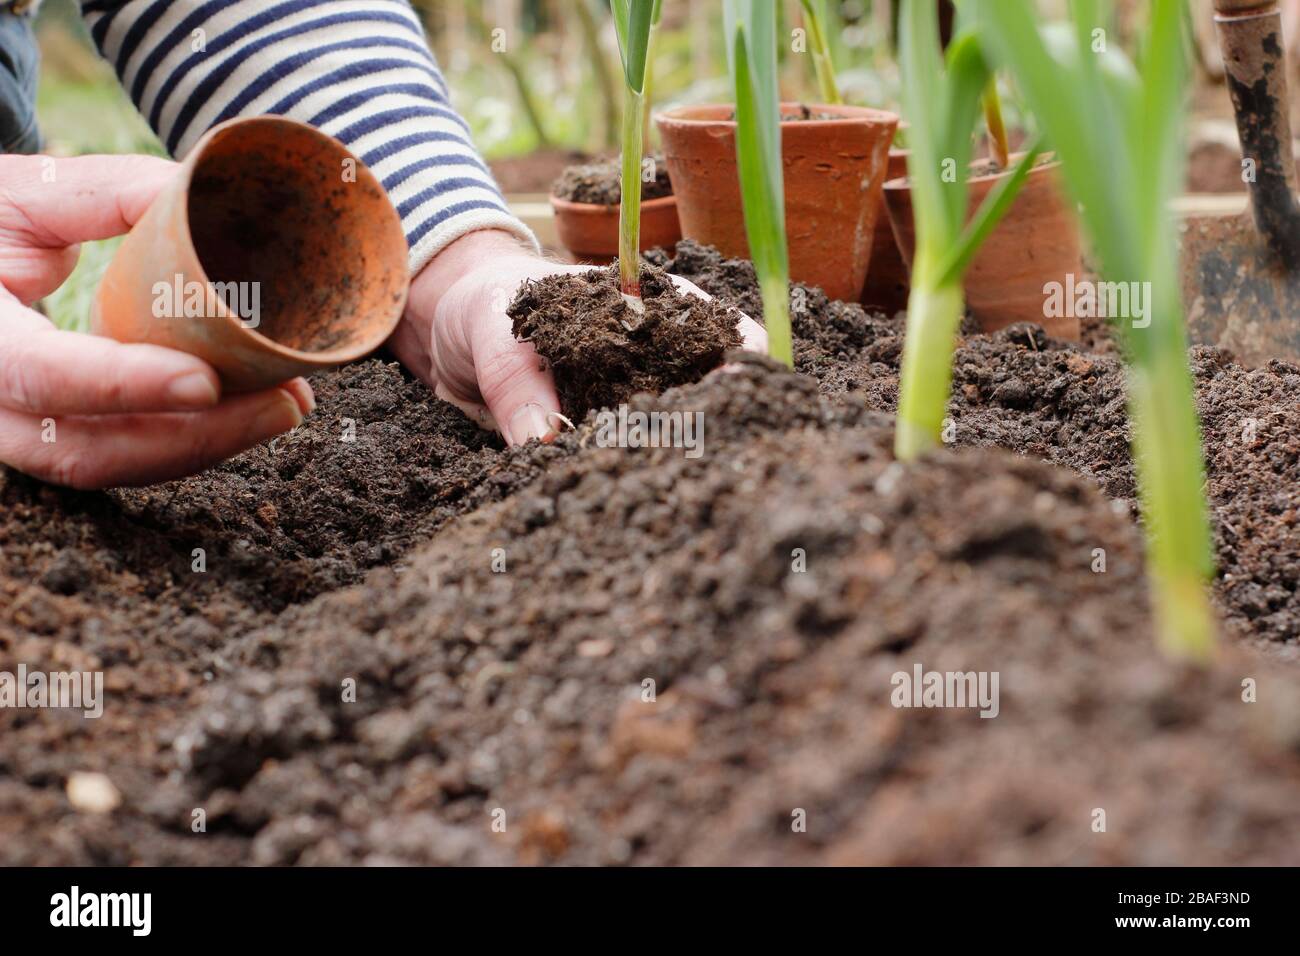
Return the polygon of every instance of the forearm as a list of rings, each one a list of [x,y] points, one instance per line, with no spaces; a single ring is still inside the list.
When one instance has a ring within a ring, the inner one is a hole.
[[[182,158],[209,127],[232,117],[274,113],[312,124],[347,144],[384,184],[404,223],[414,272],[462,235],[481,229],[505,230],[535,248],[534,236],[509,211],[488,170],[472,144],[467,126],[455,110],[412,8],[401,0],[182,0],[129,0],[125,3],[83,0],[83,11],[95,42],[114,66],[123,85],[169,151]]]

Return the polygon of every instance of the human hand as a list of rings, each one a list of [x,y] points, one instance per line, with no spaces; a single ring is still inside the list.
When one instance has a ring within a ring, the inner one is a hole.
[[[406,314],[389,344],[399,360],[433,388],[438,396],[456,405],[485,428],[496,428],[510,444],[521,444],[533,438],[548,440],[560,430],[559,405],[552,374],[531,343],[516,341],[506,310],[522,283],[549,275],[584,271],[593,267],[556,264],[540,257],[507,232],[482,230],[465,235],[442,251],[413,279]],[[766,352],[766,332],[746,315],[740,322],[746,348]],[[681,277],[672,277],[680,290],[707,299],[711,296]]]
[[[124,344],[100,337],[59,330],[29,305],[58,288],[76,266],[80,242],[117,236],[129,230],[178,168],[170,161],[142,156],[99,156],[56,160],[40,156],[0,156],[0,461],[43,480],[79,488],[146,484],[192,474],[298,425],[315,404],[311,389],[302,378],[274,388],[222,399],[216,372],[202,360],[182,352],[146,344]]]

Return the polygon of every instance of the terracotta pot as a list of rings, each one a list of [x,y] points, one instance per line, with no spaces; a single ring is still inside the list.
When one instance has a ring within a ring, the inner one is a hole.
[[[864,307],[891,315],[906,308],[909,291],[909,267],[896,243],[891,222],[884,205],[884,197],[882,189],[881,207],[876,223],[872,247],[872,253],[860,302]],[[907,178],[909,150],[891,149],[889,153],[887,180]]]
[[[1079,339],[1080,329],[1077,317],[1048,318],[1045,314],[1046,284],[1056,281],[1065,286],[1070,275],[1080,278],[1084,271],[1076,216],[1059,182],[1059,162],[1040,165],[1031,172],[1012,207],[985,242],[969,268],[964,284],[967,306],[984,331],[993,331],[1018,322],[1035,322],[1056,338]],[[899,249],[910,268],[915,245],[910,183],[905,179],[895,179],[885,184],[886,205]],[[1008,172],[976,176],[970,180],[970,216],[996,184]]]
[[[122,243],[98,287],[92,309],[92,331],[125,342],[147,342],[196,354],[214,367],[228,391],[257,390],[303,374],[360,358],[383,343],[402,316],[409,280],[406,242],[396,210],[374,175],[339,142],[309,126],[280,117],[266,116],[223,123],[207,133]]]
[[[576,261],[602,265],[612,262],[618,255],[620,207],[570,201],[551,195],[550,200],[560,241]],[[662,246],[671,252],[682,235],[678,217],[676,197],[671,195],[641,202],[640,251]]]
[[[817,105],[807,107],[815,114],[831,114],[835,119],[792,120],[781,123],[787,226],[791,279],[821,287],[831,298],[858,302],[867,270],[886,172],[889,146],[900,118],[893,114],[859,107]],[[726,256],[749,257],[736,161],[734,107],[730,105],[685,106],[656,115],[666,162],[677,200],[683,235],[717,247]],[[798,112],[801,104],[785,103],[782,112]]]

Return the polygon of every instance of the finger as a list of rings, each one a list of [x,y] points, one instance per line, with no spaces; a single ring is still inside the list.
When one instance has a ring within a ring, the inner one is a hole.
[[[106,338],[49,328],[11,330],[7,323],[0,325],[0,406],[44,415],[73,414],[85,415],[138,412],[186,411],[213,407],[220,398],[220,385],[215,371],[201,359],[182,352],[148,344],[122,344]]]
[[[532,345],[513,338],[511,321],[505,310],[518,284],[528,277],[508,274],[496,278],[496,286],[489,291],[478,285],[466,291],[456,288],[439,304],[430,335],[429,350],[432,377],[436,383],[435,395],[454,404],[483,427],[495,427],[510,444],[522,444],[531,439],[550,440],[563,424],[551,370]]]
[[[474,343],[474,364],[478,377],[478,391],[506,441],[513,445],[522,445],[533,438],[548,442],[558,434],[564,422],[559,413],[560,403],[549,366],[538,354],[532,342],[519,342],[507,332],[500,337],[494,323],[483,323]]]
[[[292,395],[297,403],[301,412],[305,416],[315,410],[316,402],[312,388],[305,378],[298,377],[282,383],[277,387]]]
[[[0,408],[0,459],[21,471],[52,483],[85,489],[148,484],[191,475],[297,426],[303,417],[298,398],[282,387],[230,398],[214,408],[199,412],[150,415],[78,416],[51,419]]]
[[[5,212],[0,218],[0,228],[19,233],[38,248],[57,248],[119,235],[129,230],[180,168],[176,163],[156,157],[140,156],[90,156],[56,159],[49,157],[27,157],[18,162],[0,157],[6,171],[3,193]]]
[[[520,445],[534,438],[549,442],[558,432],[564,420],[559,414],[559,403],[549,365],[540,357],[531,343],[519,342],[513,337],[508,317],[502,312],[499,320],[478,322],[470,332],[470,344],[480,395],[507,442],[513,445]]]

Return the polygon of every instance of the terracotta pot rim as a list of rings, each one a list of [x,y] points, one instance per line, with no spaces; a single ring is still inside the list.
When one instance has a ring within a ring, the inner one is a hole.
[[[837,114],[837,119],[782,120],[781,128],[795,127],[812,129],[841,126],[866,122],[872,125],[898,124],[901,120],[898,114],[874,108],[837,104],[806,103],[797,101],[783,101],[780,105],[782,110],[789,108],[807,108],[812,111]],[[710,103],[678,106],[654,114],[655,123],[661,126],[698,127],[716,126],[734,128],[737,121],[713,115],[701,115],[721,112],[723,117],[735,110],[735,104]]]
[[[571,212],[577,214],[601,214],[612,211],[617,212],[621,207],[617,204],[609,205],[605,204],[577,202],[550,195],[549,199],[553,209],[558,212]],[[675,205],[677,197],[673,194],[642,201],[641,207],[643,215],[648,210],[657,210],[670,205]]]
[[[325,351],[306,352],[284,345],[252,328],[245,327],[240,319],[231,313],[219,295],[213,295],[218,315],[200,321],[224,321],[237,328],[239,334],[249,337],[280,357],[313,366],[331,367],[351,362],[372,352],[386,341],[396,326],[396,322],[382,334],[361,339],[351,346]],[[328,146],[356,160],[357,185],[365,185],[387,194],[370,169],[341,142],[316,128],[281,116],[265,115],[256,117],[231,119],[211,128],[194,147],[193,152],[198,153],[235,126],[244,131],[251,124],[281,127],[292,134],[305,134],[323,141]],[[202,161],[201,157],[197,162],[182,164],[180,185],[186,198],[181,210],[183,251],[196,263],[205,285],[212,283],[193,244],[190,228],[188,197],[194,171]],[[407,291],[403,290],[402,308],[398,312],[398,322],[405,309]],[[396,220],[396,211],[390,203],[387,212]]]
[[[888,192],[911,192],[910,177],[899,177],[885,182],[883,189]],[[966,179],[968,184],[979,184],[995,181],[1009,176],[1013,169],[1005,169],[995,173],[990,173]],[[1036,176],[1042,172],[1051,171],[1060,168],[1060,160],[1051,159],[1034,166],[1030,171],[1027,178]],[[1023,153],[1012,154],[1011,160],[1016,161],[1025,154]],[[977,160],[973,162],[981,162],[984,160]]]

